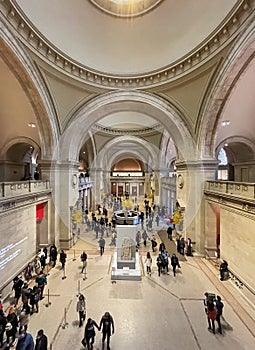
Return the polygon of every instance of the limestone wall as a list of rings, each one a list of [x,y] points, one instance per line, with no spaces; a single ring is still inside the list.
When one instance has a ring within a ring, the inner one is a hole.
[[[36,252],[36,214],[35,205],[19,208],[21,209],[6,212],[0,214],[0,291],[7,282],[12,280],[15,275],[33,258]]]
[[[220,232],[221,242],[220,246],[221,254],[221,258],[227,260],[230,268],[255,290],[254,267],[255,269],[255,222],[252,217],[236,210],[232,210],[222,207],[220,208]]]

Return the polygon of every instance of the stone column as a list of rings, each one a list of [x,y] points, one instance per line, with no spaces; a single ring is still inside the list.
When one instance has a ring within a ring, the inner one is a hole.
[[[40,163],[42,179],[49,179],[52,190],[52,204],[50,212],[51,214],[51,218],[49,222],[50,228],[50,243],[55,243],[58,248],[68,249],[74,244],[74,239],[72,231],[71,208],[75,205],[78,198],[78,162],[65,162],[57,163],[41,161]]]
[[[144,189],[144,193],[145,195],[146,193],[148,198],[151,192],[151,187],[150,174],[147,172],[145,172],[145,176]]]
[[[90,170],[90,175],[91,181],[93,185],[92,187],[91,198],[91,207],[92,211],[96,211],[97,207],[98,206],[96,205],[101,203],[101,194],[102,176],[102,169],[92,168]]]
[[[214,159],[207,159],[205,160],[199,160],[190,162],[178,161],[176,163],[177,171],[177,175],[176,179],[177,183],[177,200],[181,208],[183,215],[182,235],[183,235],[185,239],[190,238],[194,243],[195,241],[194,249],[203,255],[205,252],[205,238],[206,238],[204,214],[205,205],[204,204],[204,181],[215,179],[216,169],[217,171],[218,161]]]

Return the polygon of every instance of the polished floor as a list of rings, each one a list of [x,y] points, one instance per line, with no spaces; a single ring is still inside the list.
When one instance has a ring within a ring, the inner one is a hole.
[[[153,264],[152,275],[148,276],[144,273],[141,281],[119,281],[115,284],[111,280],[111,262],[114,248],[108,246],[111,238],[107,238],[107,243],[104,255],[100,256],[97,241],[93,232],[86,232],[85,227],[81,231],[80,238],[73,249],[69,251],[65,279],[59,263],[55,268],[49,271],[48,284],[45,290],[45,297],[40,303],[40,312],[30,317],[29,330],[34,337],[39,329],[43,327],[50,343],[50,349],[57,350],[84,349],[80,342],[83,337],[84,327],[78,328],[78,315],[76,311],[77,293],[81,292],[85,295],[87,302],[87,317],[93,317],[98,323],[105,311],[109,311],[113,316],[115,323],[115,333],[111,338],[111,349],[120,350],[168,349],[189,350],[214,350],[219,349],[240,350],[244,349],[251,350],[255,348],[255,308],[254,303],[245,290],[237,287],[233,280],[221,282],[218,277],[218,271],[210,262],[200,257],[186,257],[186,261],[182,261],[176,277],[173,277],[171,269],[169,275],[163,274],[159,278],[155,262],[157,254],[153,254]],[[203,304],[204,291],[213,292],[222,296],[224,305],[223,334],[213,334],[207,330],[207,321]],[[81,275],[81,263],[79,257],[84,248],[88,254],[87,276]],[[101,333],[97,332],[94,349],[102,349]],[[140,248],[141,261],[144,261],[146,251],[152,249],[148,246]]]

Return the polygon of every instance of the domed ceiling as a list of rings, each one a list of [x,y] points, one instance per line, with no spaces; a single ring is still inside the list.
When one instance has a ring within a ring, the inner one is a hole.
[[[61,51],[80,64],[101,73],[126,76],[150,73],[172,64],[190,53],[208,38],[229,14],[237,2],[233,0],[213,0],[192,0],[188,1],[180,0],[144,1],[156,5],[148,11],[138,16],[132,17],[117,17],[101,10],[89,0],[76,0],[75,2],[66,0],[46,0],[42,1],[16,0],[17,4],[35,28],[56,48]],[[132,1],[130,0],[114,0],[115,4],[120,2],[120,7]],[[113,0],[106,0],[104,2],[110,6]],[[141,3],[141,0],[132,0],[133,3]]]

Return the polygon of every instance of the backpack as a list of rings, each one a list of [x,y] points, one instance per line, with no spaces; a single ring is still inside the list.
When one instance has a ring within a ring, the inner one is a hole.
[[[37,302],[40,300],[40,296],[39,293],[36,293],[34,296],[34,301]]]

